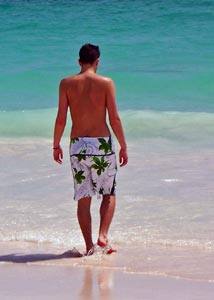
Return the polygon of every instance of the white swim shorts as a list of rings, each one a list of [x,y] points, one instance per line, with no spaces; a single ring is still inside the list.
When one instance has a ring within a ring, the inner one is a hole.
[[[72,138],[70,145],[70,155],[71,167],[73,175],[74,183],[74,200],[79,200],[85,197],[93,197],[96,193],[99,195],[114,195],[115,193],[117,168],[115,151],[113,142],[111,137],[80,137],[78,138]]]

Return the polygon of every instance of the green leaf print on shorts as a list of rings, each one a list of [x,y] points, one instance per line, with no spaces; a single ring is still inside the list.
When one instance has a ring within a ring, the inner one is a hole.
[[[92,164],[91,168],[93,168],[97,170],[97,174],[100,176],[102,172],[104,172],[107,167],[108,169],[109,163],[106,161],[105,160],[103,155],[100,160],[98,157],[94,156],[93,158],[94,164]]]
[[[99,138],[98,140],[100,143],[99,150],[104,150],[105,154],[107,154],[111,152],[111,146],[109,141],[107,141],[103,138]]]
[[[104,188],[102,186],[99,191],[99,194],[103,194],[104,192]]]
[[[79,138],[71,138],[70,140],[71,144],[73,144],[78,141],[79,141]]]
[[[83,175],[84,173],[85,172],[81,170],[79,171],[78,172],[76,168],[74,168],[75,176],[74,174],[75,181],[76,179],[77,184],[83,184],[81,183],[85,180],[85,176]]]
[[[77,157],[79,162],[82,160],[86,160],[86,150],[81,150],[83,151],[79,151],[81,152],[75,156]]]

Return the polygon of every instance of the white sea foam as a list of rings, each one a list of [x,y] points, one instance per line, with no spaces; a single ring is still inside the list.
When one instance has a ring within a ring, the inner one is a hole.
[[[145,139],[164,139],[178,143],[184,146],[186,145],[190,145],[202,147],[213,147],[213,139],[211,138],[214,134],[214,130],[213,126],[214,120],[214,113],[192,112],[170,112],[135,110],[127,110],[120,112],[126,135],[131,140],[143,141]],[[32,139],[37,138],[51,138],[53,134],[53,128],[56,115],[56,108],[51,109],[27,110],[24,112],[16,111],[0,112],[1,125],[0,130],[0,136],[3,138],[11,138],[16,137]],[[64,136],[68,138],[70,130],[71,124],[68,117],[68,121]]]

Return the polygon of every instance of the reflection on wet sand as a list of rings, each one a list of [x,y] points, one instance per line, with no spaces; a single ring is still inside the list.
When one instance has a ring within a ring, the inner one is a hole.
[[[79,300],[94,300],[96,294],[96,299],[103,300],[112,300],[111,293],[113,285],[113,274],[111,270],[107,269],[100,269],[95,272],[90,267],[85,270],[82,288],[79,295]]]

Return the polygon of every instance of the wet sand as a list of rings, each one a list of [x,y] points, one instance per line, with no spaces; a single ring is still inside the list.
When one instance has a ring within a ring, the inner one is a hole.
[[[213,299],[214,287],[214,282],[191,280],[169,277],[163,275],[143,274],[143,270],[140,272],[130,272],[127,268],[115,266],[118,257],[117,253],[100,257],[98,254],[93,257],[78,257],[78,251],[74,249],[67,252],[53,251],[49,253],[42,248],[37,247],[37,251],[32,251],[33,244],[29,247],[23,244],[19,251],[15,251],[15,242],[13,248],[7,250],[4,245],[0,259],[0,300],[26,299],[52,300],[59,299],[68,300],[72,299],[87,300],[116,300],[120,299],[127,300],[181,300],[209,300]]]
[[[135,273],[131,274],[119,269],[114,269],[102,268],[102,266],[94,267],[57,266],[18,264],[11,264],[0,266],[0,296],[1,300],[34,299],[62,299],[66,300],[70,299],[91,300],[99,299],[100,300],[116,300],[120,299],[127,300],[144,300],[163,300],[171,299],[178,300],[197,300],[209,300],[213,299],[214,283],[202,282],[148,275],[137,274]]]

